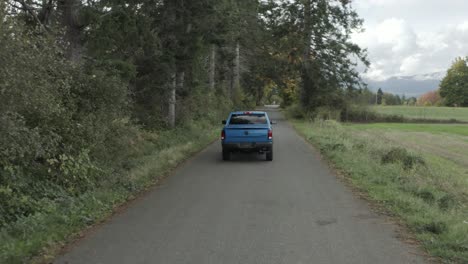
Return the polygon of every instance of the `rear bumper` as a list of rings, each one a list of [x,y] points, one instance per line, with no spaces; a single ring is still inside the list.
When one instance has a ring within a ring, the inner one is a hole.
[[[231,151],[260,151],[258,152],[265,151],[269,151],[271,150],[273,146],[273,142],[258,142],[260,143],[254,142],[243,142],[241,143],[222,143],[222,145],[223,149]]]

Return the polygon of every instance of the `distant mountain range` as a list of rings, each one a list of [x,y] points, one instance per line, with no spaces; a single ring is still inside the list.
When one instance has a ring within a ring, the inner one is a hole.
[[[368,84],[369,90],[376,91],[380,88],[385,92],[400,95],[404,95],[407,97],[418,97],[423,94],[429,91],[438,90],[440,82],[445,76],[446,72],[437,72],[433,73],[427,74],[408,76],[398,76],[392,77],[382,81],[378,81],[367,79],[363,80]]]

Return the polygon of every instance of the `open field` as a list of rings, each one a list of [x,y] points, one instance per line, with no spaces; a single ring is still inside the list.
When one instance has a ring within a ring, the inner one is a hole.
[[[407,118],[422,119],[429,119],[446,120],[455,119],[459,121],[463,121],[468,122],[468,108],[461,108],[439,107],[429,107],[407,106],[376,106],[371,108],[378,113],[386,115],[400,115]]]
[[[346,126],[356,130],[359,136],[381,137],[384,141],[389,141],[396,145],[415,151],[417,151],[429,157],[444,159],[448,162],[452,162],[451,166],[460,166],[461,173],[466,175],[468,180],[468,125],[436,124],[415,124],[379,123],[381,124],[353,125]]]
[[[431,255],[442,258],[444,263],[468,263],[468,125],[414,124],[357,124],[345,125],[332,121],[319,121],[314,123],[294,120],[293,124],[302,135],[313,144],[358,188],[367,194],[373,200],[384,207],[403,221]]]
[[[348,126],[358,130],[370,130],[396,131],[412,132],[422,132],[435,134],[446,135],[453,135],[468,136],[468,125],[462,124],[425,124],[403,123],[375,123],[371,124],[353,124]]]

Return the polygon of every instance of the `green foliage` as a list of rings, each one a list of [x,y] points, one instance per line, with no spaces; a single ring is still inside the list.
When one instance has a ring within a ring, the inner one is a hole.
[[[134,63],[142,55],[138,53],[128,57],[119,57],[118,53],[128,54],[121,49],[112,54],[113,47],[102,46],[102,51],[92,48],[97,59],[85,58],[78,63],[70,61],[65,55],[64,48],[51,37],[35,34],[19,20],[9,17],[0,27],[0,61],[0,150],[0,254],[0,263],[23,263],[55,243],[60,243],[81,229],[107,216],[113,208],[154,182],[155,177],[161,176],[195,151],[205,146],[217,135],[212,124],[219,122],[232,107],[232,102],[222,94],[208,93],[205,85],[194,86],[188,94],[181,91],[179,111],[179,129],[166,131],[162,128],[164,111],[156,112],[149,118],[149,110],[157,108],[146,108],[133,89],[136,82],[139,88],[145,87],[144,95],[152,95],[150,102],[164,102],[164,88],[149,90],[151,72],[145,75],[146,61]],[[147,128],[151,127],[155,132],[144,131],[131,116],[142,116]]]
[[[442,81],[440,85],[440,94],[443,98],[447,106],[457,106],[468,107],[468,58],[457,58],[450,68],[447,72],[447,74]]]
[[[377,98],[376,100],[378,105],[381,105],[383,102],[383,98],[384,94],[382,90],[382,89],[379,88],[377,92]]]
[[[304,119],[306,116],[306,114],[301,106],[297,103],[290,106],[288,106],[285,110],[286,116],[290,118],[299,119]]]
[[[339,121],[340,119],[341,113],[341,109],[338,109],[330,107],[318,107],[312,112],[311,112],[310,116],[312,119],[327,120],[334,120]]]
[[[400,97],[399,95],[396,95],[388,93],[384,93],[382,97],[382,103],[385,105],[401,105],[403,102]]]
[[[63,57],[60,48],[50,39],[33,35],[23,28],[22,23],[6,20],[12,27],[1,27],[0,43],[3,48],[0,52],[1,63],[0,68],[0,132],[0,184],[3,196],[8,196],[8,202],[0,203],[1,220],[0,227],[19,219],[43,210],[41,199],[55,199],[63,195],[74,195],[95,187],[105,167],[99,166],[102,160],[110,159],[112,154],[104,151],[110,138],[115,136],[110,133],[114,122],[125,115],[128,103],[126,88],[111,70],[87,62],[82,65],[73,64]]]
[[[302,80],[302,91],[301,102],[304,107],[313,109],[322,106],[329,106],[336,107],[340,99],[343,100],[343,89],[352,90],[361,85],[361,81],[359,75],[355,70],[356,62],[351,57],[357,58],[366,65],[368,64],[365,52],[355,44],[350,41],[351,33],[361,29],[362,21],[352,7],[350,1],[334,1],[322,0],[316,1],[306,0],[298,7],[303,13],[303,42],[306,46],[302,47],[303,53],[303,60],[301,72]]]
[[[134,1],[126,3],[115,0],[104,1],[84,2],[78,5],[47,5],[37,6],[33,3],[9,7],[10,14],[3,13],[6,9],[2,2],[0,33],[0,120],[0,187],[2,197],[9,201],[0,203],[0,228],[45,210],[43,205],[67,197],[74,197],[108,184],[114,180],[112,176],[132,167],[129,157],[138,157],[138,145],[146,140],[141,136],[148,131],[164,131],[167,127],[168,96],[173,74],[186,77],[177,81],[177,124],[181,127],[198,122],[218,123],[233,106],[254,108],[255,101],[249,89],[240,89],[233,99],[226,98],[227,88],[220,85],[216,91],[207,90],[207,73],[205,62],[211,43],[230,48],[236,41],[245,40],[249,25],[256,25],[255,1],[247,1],[242,5],[229,1],[176,1],[162,2]],[[221,84],[233,80],[220,80],[224,73],[232,70],[232,60],[220,52],[218,62],[228,67],[218,67],[217,82]],[[250,10],[246,23],[242,18],[244,9]],[[233,17],[225,18],[223,11],[229,12]],[[34,5],[34,9],[25,10],[25,5]],[[211,22],[219,24],[214,31]],[[66,3],[77,3],[73,0]]]
[[[52,244],[67,241],[89,225],[100,222],[110,215],[115,208],[163,178],[166,174],[181,162],[203,148],[218,136],[218,128],[207,120],[188,123],[184,126],[172,131],[165,131],[157,133],[142,133],[138,135],[141,139],[138,143],[134,144],[132,154],[127,160],[128,164],[127,170],[115,172],[106,183],[97,188],[72,196],[64,195],[55,200],[40,201],[43,210],[22,218],[0,229],[0,263],[29,263],[32,257],[43,254],[44,262],[50,261],[57,252],[49,250],[56,250],[60,248],[49,248]],[[9,199],[11,191],[2,188],[0,190],[0,198],[8,198],[8,203],[20,203],[34,204],[32,200],[19,201]],[[0,217],[5,215],[0,213]]]

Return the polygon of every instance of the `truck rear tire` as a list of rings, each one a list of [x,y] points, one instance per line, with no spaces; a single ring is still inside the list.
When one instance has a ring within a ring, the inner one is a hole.
[[[273,147],[270,151],[266,152],[266,160],[268,161],[272,161],[273,159]]]
[[[230,160],[231,152],[229,150],[223,149],[222,152],[222,158],[225,162],[226,161]]]

